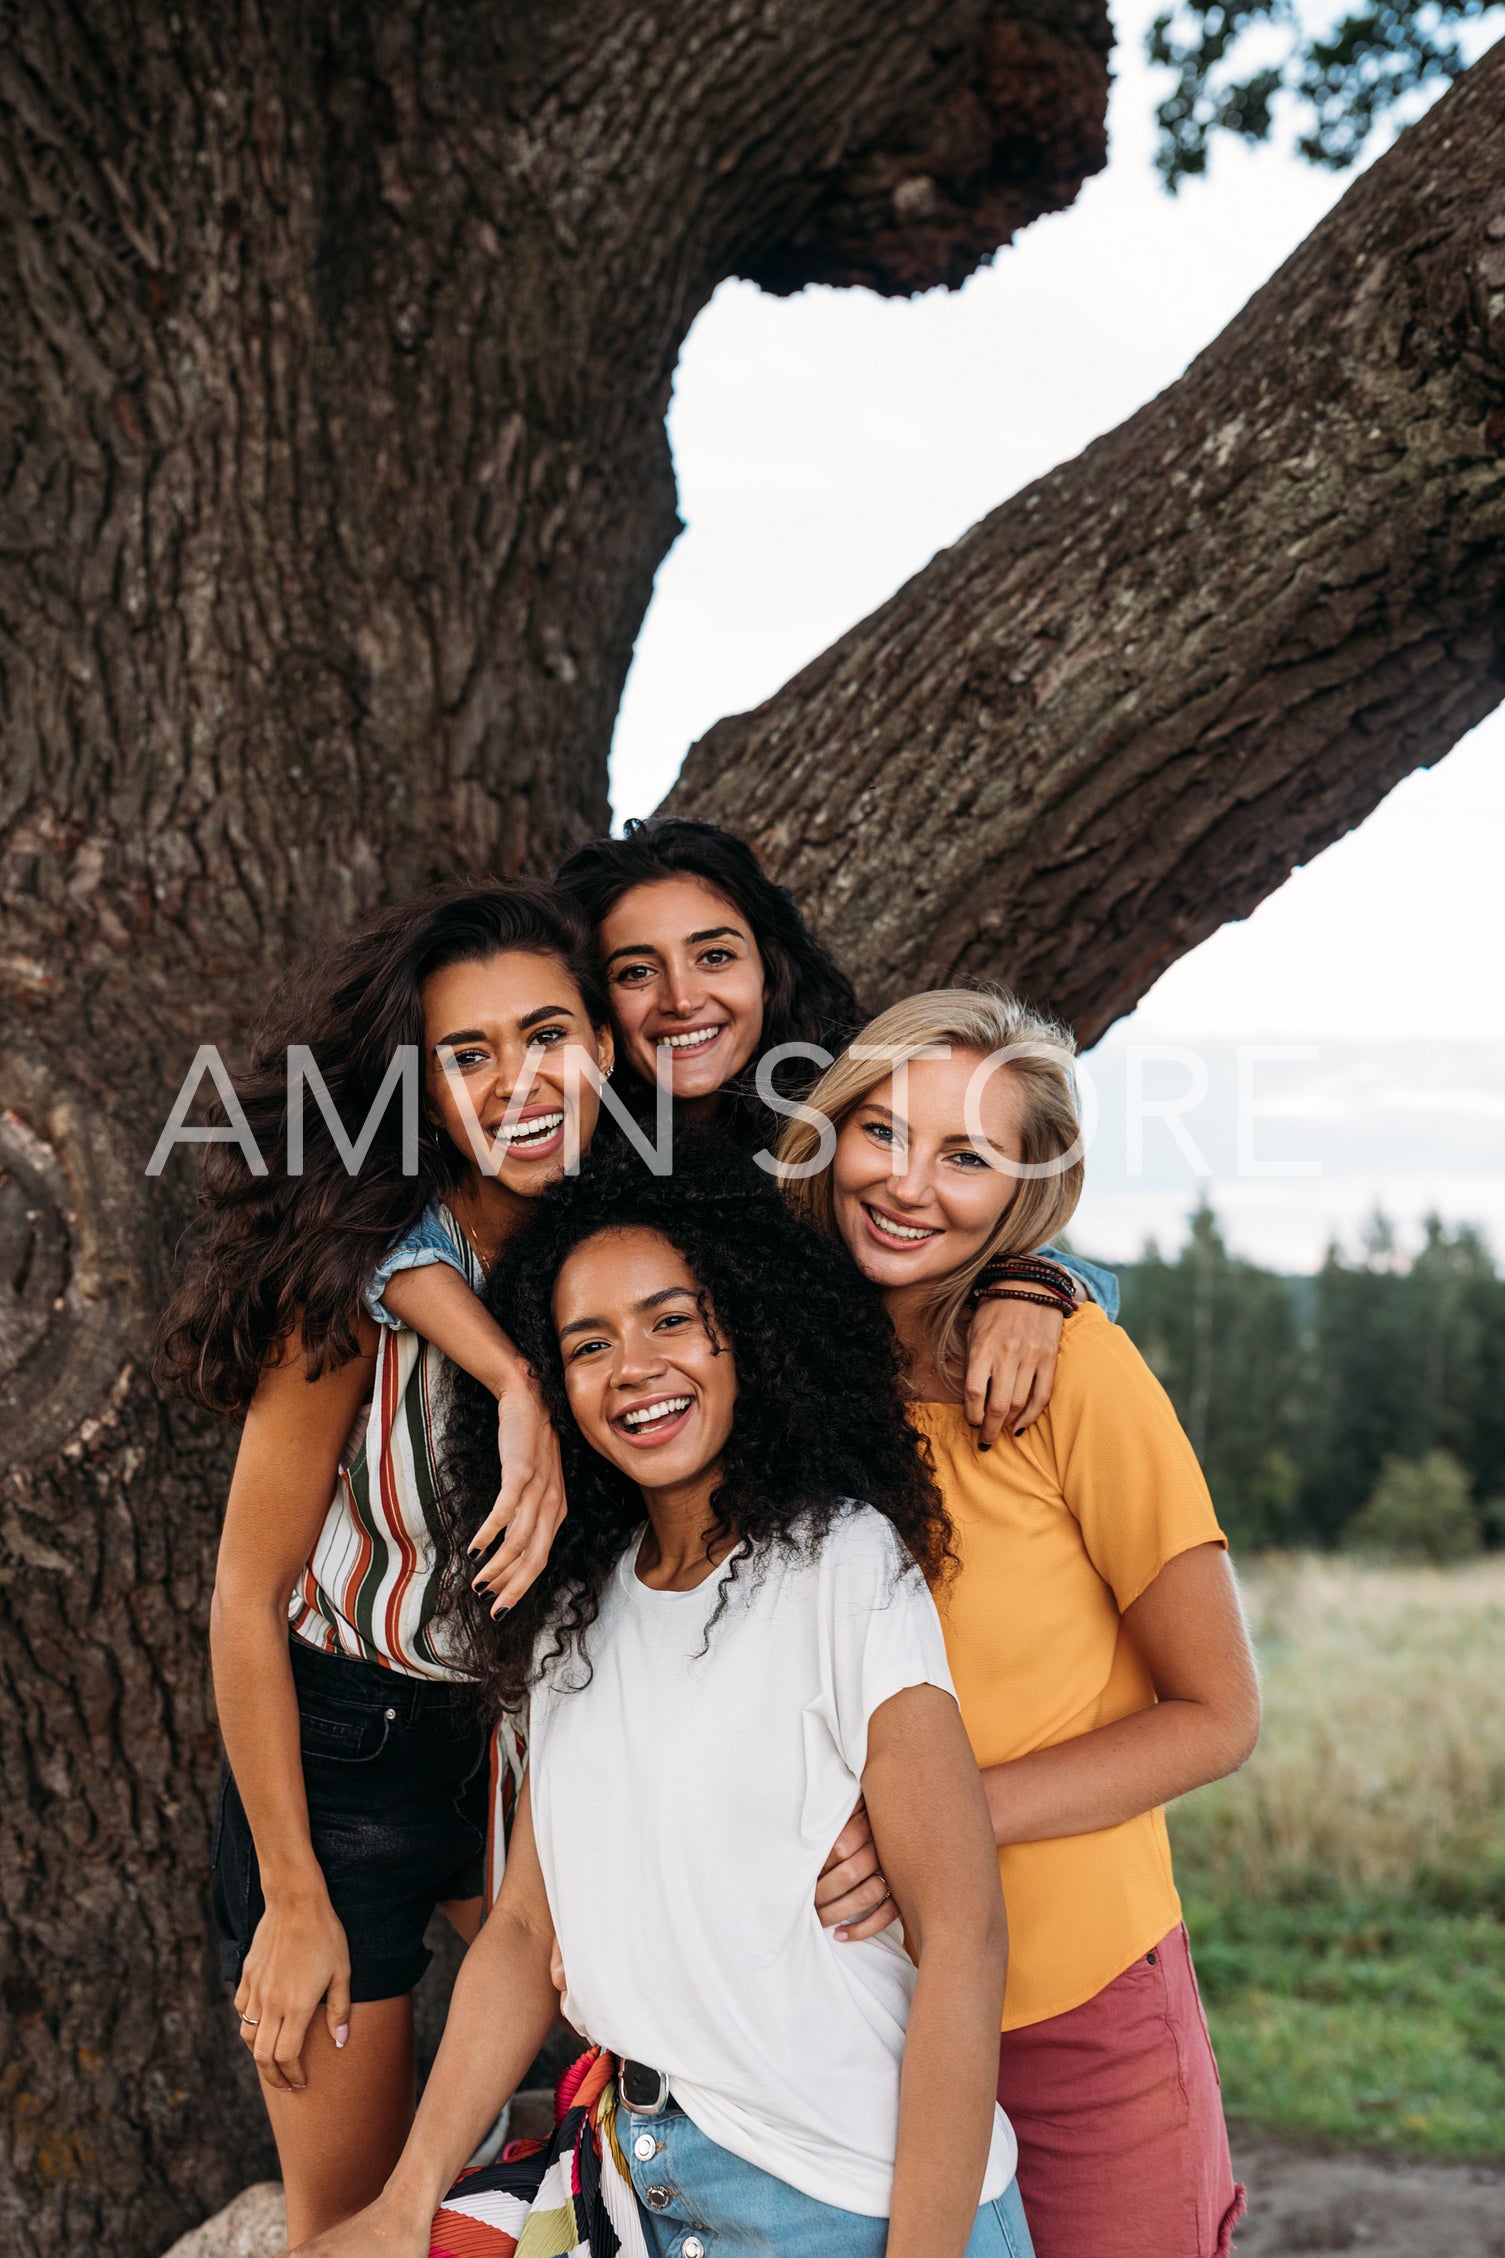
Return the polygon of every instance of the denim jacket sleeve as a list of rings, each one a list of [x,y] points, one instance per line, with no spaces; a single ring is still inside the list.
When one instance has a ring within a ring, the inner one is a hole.
[[[402,1329],[402,1320],[391,1312],[382,1298],[392,1277],[402,1271],[444,1262],[457,1271],[470,1286],[475,1283],[468,1251],[451,1231],[436,1204],[431,1202],[415,1225],[392,1246],[375,1269],[364,1290],[363,1299],[368,1313],[381,1325],[395,1330]]]
[[[1070,1272],[1091,1299],[1101,1307],[1110,1322],[1117,1322],[1120,1297],[1119,1282],[1115,1273],[1086,1261],[1072,1253],[1050,1246],[1039,1251]]]

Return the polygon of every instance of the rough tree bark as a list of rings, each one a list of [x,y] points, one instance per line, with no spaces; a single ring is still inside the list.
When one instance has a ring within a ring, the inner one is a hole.
[[[677,525],[663,417],[679,342],[718,280],[735,272],[784,291],[816,278],[900,291],[953,282],[1102,161],[1108,34],[1102,0],[452,0],[310,0],[298,7],[247,0],[9,0],[0,23],[0,906],[0,1433],[9,1470],[0,1489],[0,2114],[7,2154],[0,2222],[5,2249],[151,2254],[261,2168],[259,2116],[211,1965],[204,1898],[215,1753],[203,1621],[228,1444],[152,1396],[142,1364],[190,1169],[148,1186],[141,1169],[196,1042],[235,1042],[288,955],[383,897],[455,868],[541,867],[603,823],[611,722],[653,572]]]
[[[1179,382],[1111,434],[998,509],[757,711],[721,722],[694,748],[667,805],[745,830],[814,912],[874,1003],[963,974],[1001,977],[1051,1005],[1091,1042],[1170,964],[1228,918],[1246,914],[1292,870],[1361,819],[1404,774],[1438,759],[1505,696],[1505,43],[1500,44],[1372,169]]]

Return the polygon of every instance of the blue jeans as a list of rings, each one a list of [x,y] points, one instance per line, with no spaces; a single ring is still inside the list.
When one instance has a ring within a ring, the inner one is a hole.
[[[654,2258],[883,2258],[888,2238],[888,2219],[858,2214],[817,2201],[709,2140],[688,2117],[672,2105],[656,2117],[622,2112],[617,2130],[639,2200],[647,2243]],[[1011,2182],[1002,2196],[980,2207],[964,2258],[1035,2258],[1016,2183]]]

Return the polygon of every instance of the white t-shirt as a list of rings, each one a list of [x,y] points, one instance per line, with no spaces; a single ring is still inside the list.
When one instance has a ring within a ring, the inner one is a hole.
[[[821,1926],[812,1900],[819,1871],[858,1797],[871,1715],[892,1694],[921,1683],[953,1691],[935,1605],[887,1522],[865,1505],[845,1509],[811,1560],[780,1551],[741,1566],[703,1654],[707,1622],[728,1575],[725,1566],[691,1593],[652,1591],[637,1579],[635,1541],[617,1567],[587,1638],[590,1684],[568,1691],[562,1664],[532,1694],[529,1740],[534,1823],[543,1873],[569,1985],[566,2014],[598,2043],[668,2074],[674,2099],[709,2138],[817,2200],[868,2216],[888,2216],[897,2136],[900,2065],[915,1975],[897,1923],[870,1941],[839,1944]],[[1016,2153],[1011,2127],[998,2112],[982,2199],[993,2200],[1011,2181]]]

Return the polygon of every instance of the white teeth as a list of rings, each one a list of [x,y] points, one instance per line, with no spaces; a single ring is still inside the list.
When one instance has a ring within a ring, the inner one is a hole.
[[[690,1408],[691,1398],[685,1397],[665,1400],[642,1409],[623,1413],[623,1424],[636,1430],[677,1415]]]
[[[697,1050],[704,1047],[721,1033],[720,1027],[711,1027],[682,1034],[665,1036],[657,1039],[659,1047],[666,1047],[679,1051]]]
[[[565,1118],[562,1110],[511,1127],[501,1126],[495,1132],[496,1141],[511,1146],[525,1145],[544,1142],[559,1129]]]
[[[937,1235],[935,1230],[908,1226],[897,1223],[869,1208],[867,1212],[878,1230],[884,1235],[911,1243],[929,1239]]]

